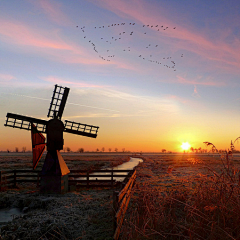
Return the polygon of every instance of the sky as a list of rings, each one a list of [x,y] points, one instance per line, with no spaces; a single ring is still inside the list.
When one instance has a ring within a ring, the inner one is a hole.
[[[0,0],[0,134],[0,151],[12,150],[24,147],[31,151],[31,133],[28,131],[4,126],[7,112],[48,120],[47,115],[55,84],[70,88],[69,94],[62,119],[91,125],[99,126],[97,139],[64,133],[64,147],[70,147],[74,152],[83,147],[85,151],[95,151],[104,147],[106,152],[110,148],[114,150],[159,152],[163,149],[176,152],[181,151],[182,142],[187,142],[194,148],[206,148],[203,142],[211,142],[219,149],[229,149],[231,141],[240,136],[240,78],[240,4],[238,0],[207,1],[175,0],[87,0],[83,1],[43,0]],[[240,144],[235,142],[236,149],[240,149]]]

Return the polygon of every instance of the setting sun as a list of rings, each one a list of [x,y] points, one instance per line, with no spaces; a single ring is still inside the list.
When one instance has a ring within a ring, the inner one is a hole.
[[[190,146],[191,147],[189,143],[188,142],[184,142],[184,144],[183,142],[181,146],[182,150],[187,151],[185,150],[189,150]]]

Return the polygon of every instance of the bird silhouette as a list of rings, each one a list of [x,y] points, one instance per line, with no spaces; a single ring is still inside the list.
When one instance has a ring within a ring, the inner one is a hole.
[[[145,45],[146,53],[143,54],[139,48],[137,53],[136,49],[131,53],[131,47],[124,47],[124,41],[119,41],[123,38],[130,35],[133,36],[134,30],[138,24],[131,22],[126,25],[124,31],[117,31],[119,25],[123,26],[127,23],[121,22],[123,23],[112,23],[108,25],[95,26],[91,28],[96,30],[93,31],[98,31],[97,33],[99,37],[94,40],[95,43],[93,43],[92,39],[87,39],[87,42],[91,44],[91,47],[95,52],[100,54],[99,56],[102,60],[110,62],[110,59],[116,56],[112,54],[117,48],[117,42],[121,43],[119,47],[123,46],[122,51],[127,54],[142,53],[135,56],[149,63],[165,66],[167,69],[171,69],[176,72],[176,62],[171,60],[172,56],[161,56],[160,52],[154,52],[152,47],[158,47],[159,44],[150,43]],[[147,31],[142,32],[137,29],[138,37],[140,33],[143,36],[154,31],[158,32],[158,34],[162,34],[160,31],[162,27],[164,31],[169,30],[169,26],[161,26],[157,24],[153,25],[145,24],[141,27],[151,27],[151,32]],[[82,26],[81,31],[86,35],[82,38],[86,39],[88,34],[89,27]],[[112,30],[106,30],[106,27],[110,28],[111,27],[115,28],[113,36],[109,37],[106,32]],[[135,40],[133,44],[138,46],[141,42],[141,37],[137,39],[130,37]],[[101,45],[95,44],[97,39],[104,40]],[[109,44],[113,44],[113,47],[107,49],[107,46],[112,46]],[[105,36],[100,36],[100,30]],[[166,64],[162,64],[160,60],[161,59]],[[80,27],[77,24],[76,28]],[[182,59],[184,54],[181,54]],[[174,27],[170,29],[177,29]]]

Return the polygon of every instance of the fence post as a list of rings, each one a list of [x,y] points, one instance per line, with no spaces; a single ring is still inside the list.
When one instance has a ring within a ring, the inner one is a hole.
[[[87,172],[87,188],[89,188],[89,169]]]
[[[113,189],[113,170],[112,168],[111,177],[111,186]]]
[[[2,171],[0,171],[0,192],[2,189]]]
[[[16,188],[16,170],[14,170],[14,183],[13,187]]]

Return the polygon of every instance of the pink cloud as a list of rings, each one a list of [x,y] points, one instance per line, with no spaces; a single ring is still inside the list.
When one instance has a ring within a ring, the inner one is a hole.
[[[63,79],[62,79],[58,77],[53,76],[50,76],[46,77],[42,77],[43,80],[49,82],[56,84],[64,84],[73,85],[75,86],[85,88],[83,87],[90,88],[88,87],[95,88],[102,88],[103,86],[98,85],[90,84],[83,82],[75,82],[71,80]]]
[[[166,14],[166,10],[158,6],[153,5],[146,1],[141,0],[123,1],[102,0],[97,2],[93,1],[92,2],[101,6],[113,12],[121,17],[129,18],[143,24],[150,24],[161,23],[169,27],[169,29],[176,27],[175,31],[165,31],[161,33],[161,38],[160,40],[171,44],[172,50],[178,51],[176,50],[183,49],[195,53],[204,58],[211,60],[215,64],[215,68],[217,68],[234,71],[235,73],[239,73],[240,65],[240,42],[237,38],[232,45],[225,43],[226,33],[227,31],[222,35],[222,33],[216,33],[221,36],[216,40],[211,40],[208,32],[201,32],[197,31],[189,24],[183,27],[177,23],[172,22]]]
[[[44,54],[45,57],[62,62],[70,64],[79,64],[101,66],[114,65],[117,70],[117,68],[124,69],[129,69],[134,70],[134,68],[123,61],[116,60],[110,62],[104,61],[84,48],[70,41],[70,42],[63,41],[59,35],[60,33],[57,31],[50,31],[39,29],[34,29],[30,27],[23,23],[12,21],[8,21],[5,19],[0,18],[0,39],[6,42],[25,47],[27,47],[27,51],[37,51],[41,49],[41,53],[39,54]],[[94,71],[94,69],[91,70]]]
[[[181,103],[184,104],[188,103],[190,101],[188,99],[184,98],[174,95],[170,95],[166,96],[167,99],[171,99]]]
[[[196,85],[194,87],[194,91],[192,95],[194,97],[200,97],[199,93],[198,93]]]
[[[42,1],[31,1],[31,3],[42,9],[49,19],[60,25],[73,25],[73,24],[66,14],[62,11],[61,10],[62,6],[59,2],[44,0],[40,0]]]
[[[223,82],[215,82],[210,80],[209,78],[203,79],[203,77],[198,77],[195,79],[188,79],[184,77],[177,75],[177,82],[183,84],[195,85],[196,87],[196,85],[211,86],[223,86],[226,84]]]
[[[27,47],[27,51],[37,51],[41,49],[41,54],[43,53],[45,57],[66,63],[82,64],[89,65],[93,64],[96,65],[103,65],[107,63],[93,56],[85,49],[79,46],[72,42],[68,43],[62,40],[57,31],[48,31],[40,29],[34,29],[20,22],[8,21],[4,19],[0,18],[0,37],[3,41],[17,45]]]
[[[41,48],[61,49],[64,50],[71,50],[71,46],[58,39],[58,41],[57,41],[53,39],[45,38],[44,35],[47,35],[47,32],[42,32],[44,31],[39,32],[39,30],[34,30],[19,22],[13,22],[0,18],[0,35],[2,35],[2,40],[9,42],[9,40],[14,43],[18,45],[23,45],[36,47]]]
[[[16,79],[13,75],[7,74],[0,74],[0,82],[8,82],[12,80]]]

